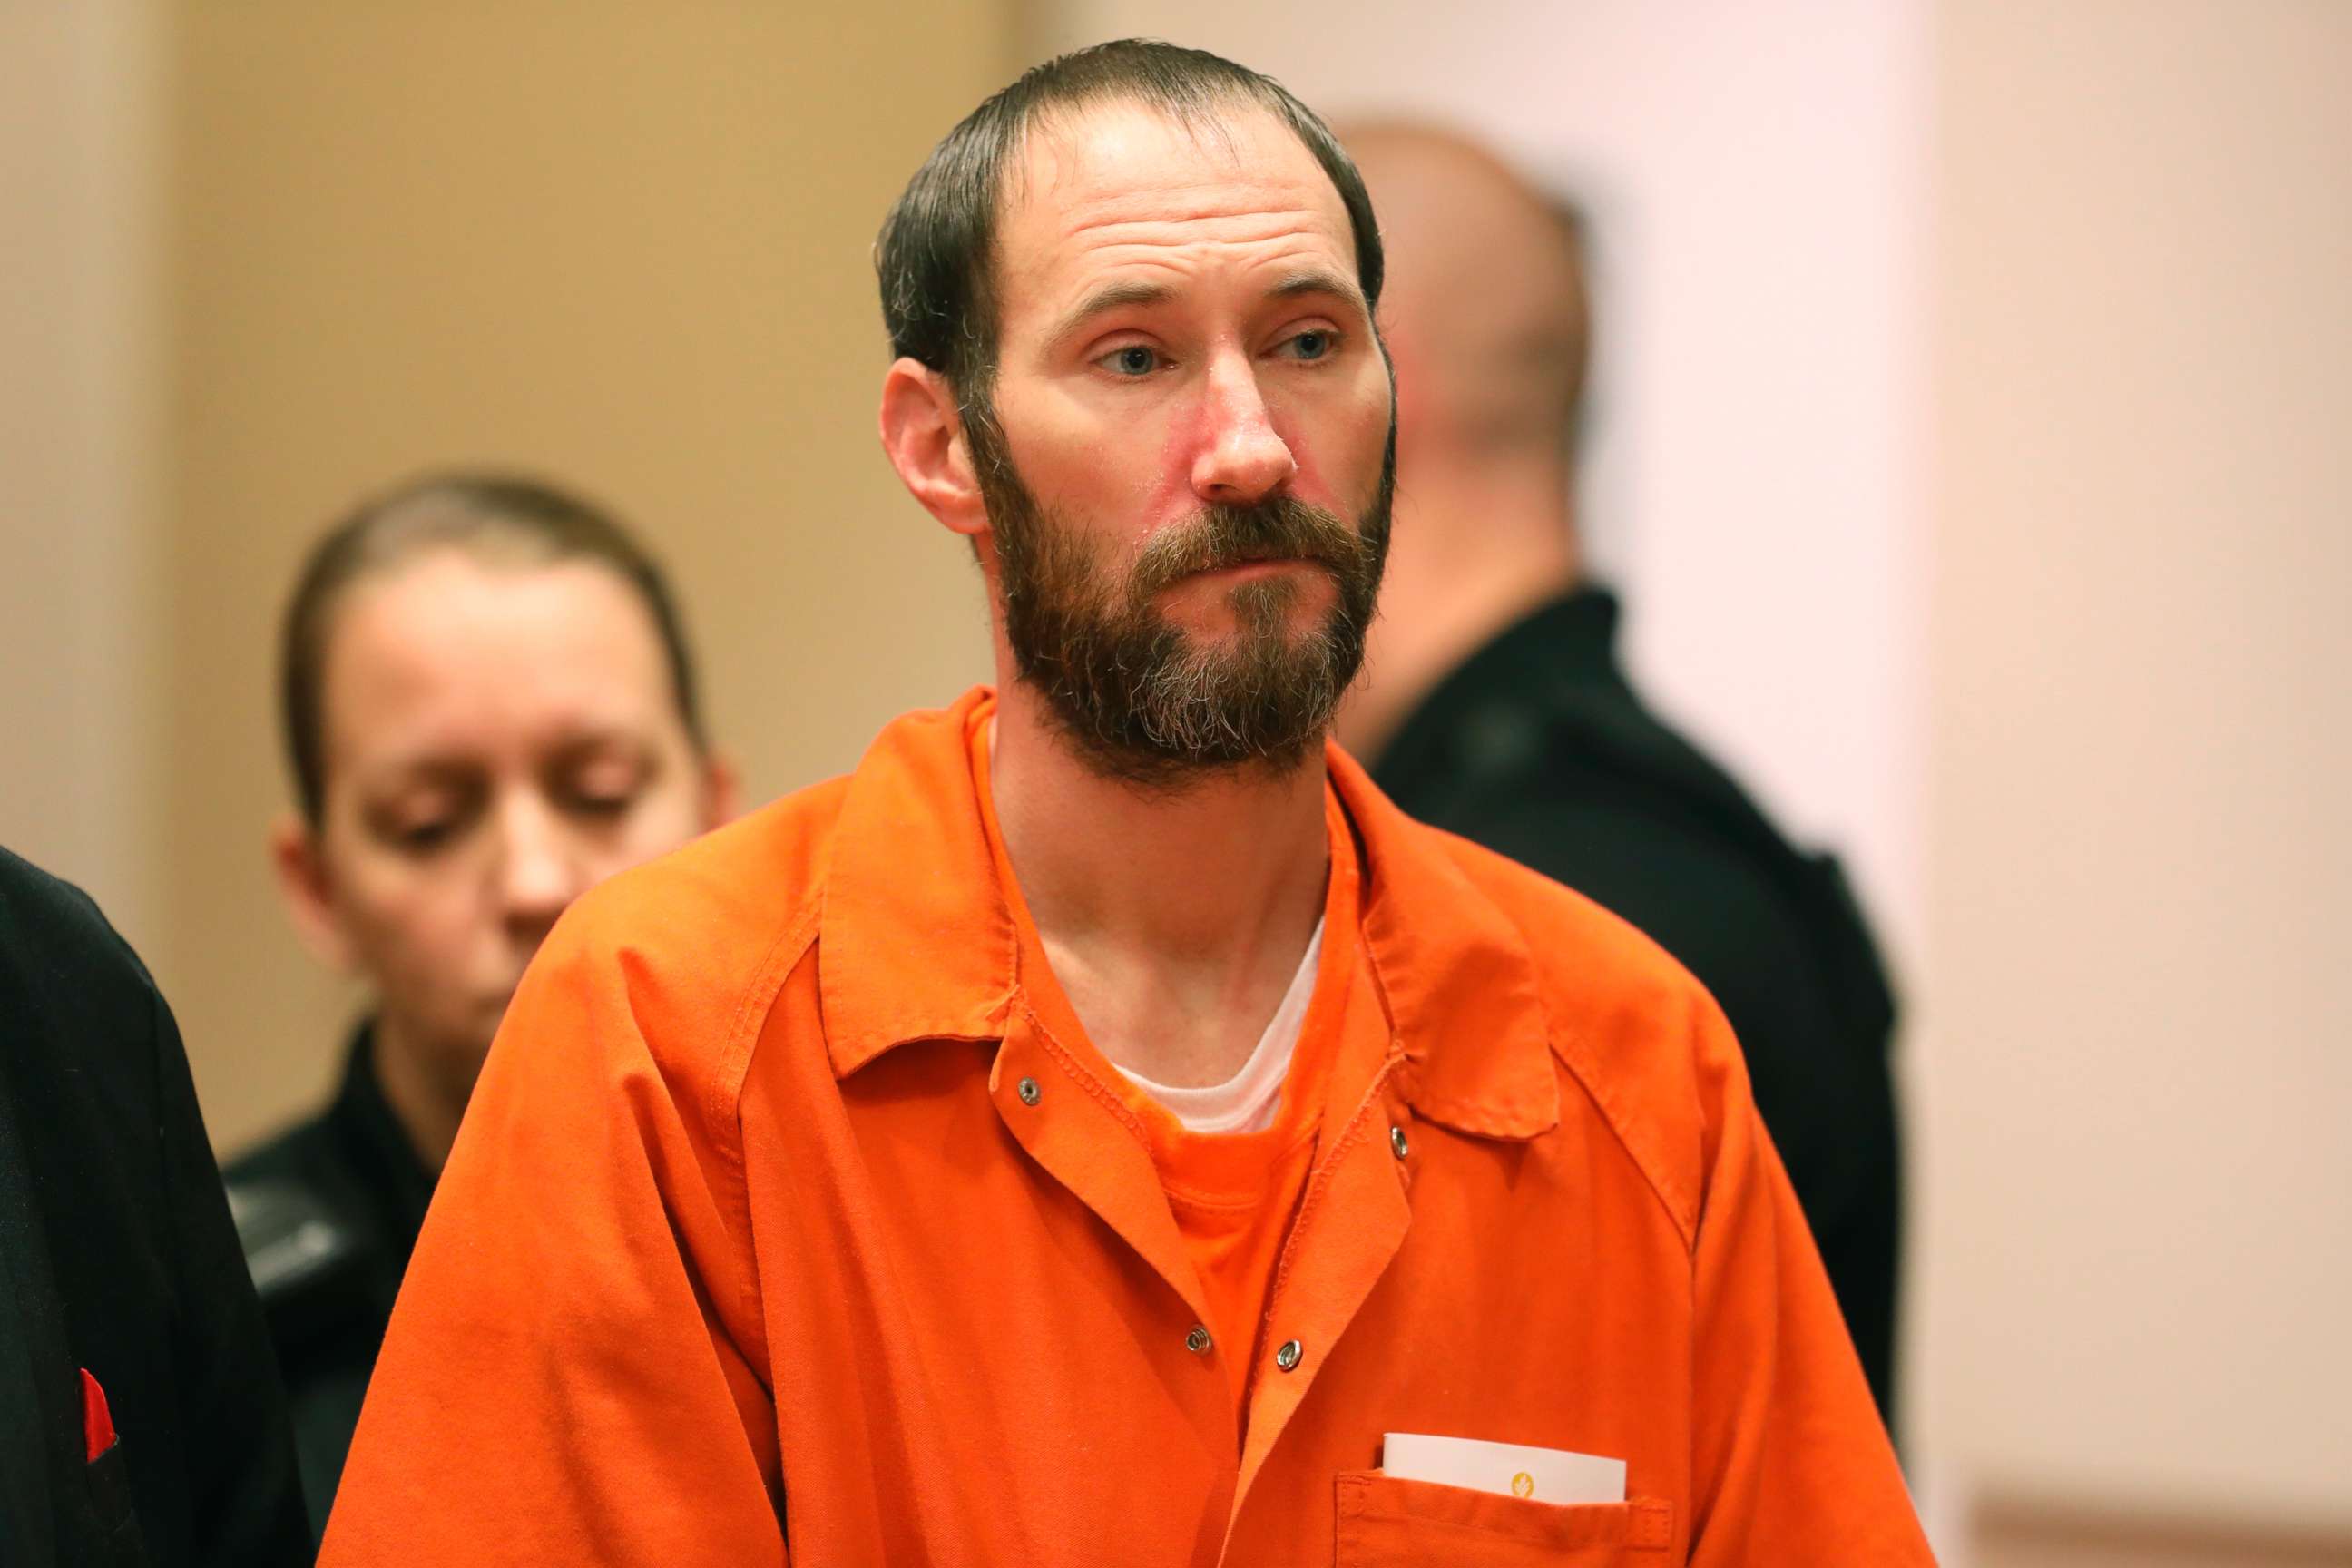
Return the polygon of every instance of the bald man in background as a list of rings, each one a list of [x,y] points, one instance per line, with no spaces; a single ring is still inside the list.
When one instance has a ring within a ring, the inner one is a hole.
[[[1573,499],[1576,432],[1585,388],[1589,321],[1581,221],[1481,147],[1428,126],[1369,122],[1339,129],[1369,184],[1390,250],[1383,324],[1398,378],[1398,484],[1391,571],[1366,668],[1339,725],[1340,739],[1408,814],[1494,848],[1593,898],[1656,939],[1715,993],[1746,1050],[1757,1102],[1814,1234],[1882,1415],[1891,1425],[1901,1162],[1887,1058],[1895,1007],[1870,936],[1834,860],[1793,848],[1721,769],[1650,712],[1629,685],[1616,656],[1618,601],[1585,576]]]

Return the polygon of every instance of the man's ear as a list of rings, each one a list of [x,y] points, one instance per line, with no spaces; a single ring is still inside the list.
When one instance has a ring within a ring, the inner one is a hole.
[[[314,832],[306,821],[289,812],[274,822],[269,832],[269,854],[278,884],[298,933],[306,947],[323,963],[340,973],[351,973],[355,960],[335,906],[330,877]]]
[[[879,431],[884,450],[909,492],[943,525],[959,533],[975,537],[986,531],[987,521],[984,501],[955,398],[944,375],[911,358],[901,357],[887,371],[879,412]]]

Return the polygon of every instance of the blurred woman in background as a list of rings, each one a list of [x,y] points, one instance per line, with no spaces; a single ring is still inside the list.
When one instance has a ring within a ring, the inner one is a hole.
[[[591,503],[540,482],[499,474],[431,476],[365,504],[320,541],[299,577],[281,626],[280,713],[299,805],[272,832],[277,878],[302,937],[321,960],[366,984],[372,1000],[348,1043],[341,1085],[327,1107],[228,1166],[232,1202],[288,1384],[313,1530],[321,1531],[403,1271],[501,1015],[529,960],[570,901],[602,878],[669,851],[734,814],[733,770],[709,747],[682,620],[659,567],[617,521]]]

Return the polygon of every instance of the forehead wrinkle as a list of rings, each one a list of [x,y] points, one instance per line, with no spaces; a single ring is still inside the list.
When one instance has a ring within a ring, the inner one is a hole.
[[[1321,216],[1307,209],[1248,206],[1191,214],[1073,214],[1057,237],[1093,247],[1109,244],[1211,244],[1228,246],[1268,243],[1288,238],[1332,240]]]
[[[1339,208],[1339,195],[1318,170],[1235,170],[1169,174],[1142,184],[1116,166],[1104,179],[1073,178],[1055,181],[1053,193],[1065,203],[1065,226],[1114,221],[1121,212],[1180,221],[1202,221],[1287,212],[1306,216],[1326,205]]]
[[[1252,271],[1280,265],[1293,271],[1351,273],[1352,246],[1342,244],[1316,213],[1298,211],[1263,212],[1250,209],[1189,220],[1160,217],[1118,217],[1095,223],[1075,222],[1062,230],[1056,243],[1030,257],[1023,271],[1041,283],[1061,279],[1055,288],[1069,288],[1107,269],[1187,270],[1203,258],[1243,252],[1242,263]]]
[[[1327,269],[1344,274],[1351,269],[1352,246],[1341,243],[1318,214],[1304,210],[1269,211],[1248,209],[1187,219],[1121,216],[1093,223],[1075,222],[1064,230],[1055,254],[1044,259],[1044,275],[1126,267],[1186,268],[1189,264],[1212,256],[1243,252],[1242,263],[1252,270],[1282,264],[1295,269]]]

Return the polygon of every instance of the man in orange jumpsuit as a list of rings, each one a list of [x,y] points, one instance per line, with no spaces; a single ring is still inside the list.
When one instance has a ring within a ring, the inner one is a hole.
[[[1375,325],[1381,250],[1363,186],[1321,122],[1270,80],[1210,55],[1130,41],[1036,68],[951,131],[893,209],[877,255],[897,358],[882,390],[882,442],[915,498],[977,551],[993,608],[998,683],[886,728],[855,773],[791,797],[575,904],[525,978],[481,1079],[415,1257],[328,1532],[327,1563],[1922,1563],[1927,1554],[1801,1217],[1753,1108],[1735,1043],[1706,993],[1645,940],[1573,893],[1398,814],[1326,734],[1360,657],[1386,549],[1393,395]]]

